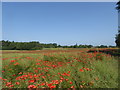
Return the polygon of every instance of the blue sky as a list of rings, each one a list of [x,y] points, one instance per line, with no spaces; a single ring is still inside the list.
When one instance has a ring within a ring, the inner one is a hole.
[[[3,28],[2,32],[3,38],[4,40],[17,41],[38,41],[42,43],[56,43],[62,45],[69,45],[80,44],[105,45],[115,45],[115,34],[117,34],[118,20],[118,15],[116,10],[115,9],[116,3],[114,2],[78,2],[75,3],[71,2],[63,2],[59,3],[51,2],[30,2],[32,3],[26,2],[17,2],[19,3],[11,2],[13,3],[8,2],[4,3],[2,3],[3,7],[2,8],[2,24]]]

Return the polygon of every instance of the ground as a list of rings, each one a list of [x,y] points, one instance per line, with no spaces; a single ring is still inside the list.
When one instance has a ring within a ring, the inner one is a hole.
[[[2,77],[0,78],[2,81],[2,88],[118,88],[118,71],[119,53],[117,48],[115,49],[109,48],[103,48],[95,49],[97,48],[87,49],[89,48],[83,49],[85,48],[77,49],[70,49],[56,48],[58,49],[54,49],[34,50],[30,51],[24,50],[4,50],[3,49],[1,59],[2,57],[2,67],[1,71],[2,73]]]

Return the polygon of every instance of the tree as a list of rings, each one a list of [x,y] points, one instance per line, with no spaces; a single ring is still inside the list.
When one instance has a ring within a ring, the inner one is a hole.
[[[8,45],[9,49],[10,50],[15,50],[16,48],[16,46],[14,42],[15,41],[11,42],[9,46]]]
[[[116,46],[120,47],[120,27],[118,24],[118,33],[115,38],[116,40],[115,39]],[[118,17],[120,14],[120,0],[119,1],[117,4],[116,10],[117,8],[118,11],[118,15],[119,13]],[[120,17],[117,18],[119,19]],[[119,22],[117,23],[119,24]]]
[[[118,10],[120,10],[120,0],[119,0],[116,5],[119,5],[115,8]]]
[[[72,47],[77,48],[78,47],[77,43]]]
[[[117,36],[116,34],[116,39],[115,44],[116,42],[116,46],[120,47],[120,31],[119,29]]]

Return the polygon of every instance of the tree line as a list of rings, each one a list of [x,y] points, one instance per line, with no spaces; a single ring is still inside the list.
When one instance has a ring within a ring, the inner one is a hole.
[[[113,48],[116,46],[108,46],[102,45],[98,46],[88,45],[77,45],[77,44],[69,46],[65,45],[67,46],[57,45],[57,43],[51,43],[47,44],[41,43],[37,41],[25,42],[18,42],[10,41],[6,40],[8,41],[3,40],[1,42],[0,40],[1,45],[1,49],[4,50],[42,50],[44,48],[90,48],[94,47],[99,48],[109,48],[109,47]]]

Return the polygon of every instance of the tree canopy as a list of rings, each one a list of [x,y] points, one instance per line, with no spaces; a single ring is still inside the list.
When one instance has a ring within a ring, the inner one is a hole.
[[[66,44],[65,46],[59,45],[56,43],[47,43],[49,44],[39,43],[38,41],[24,42],[18,42],[10,41],[6,40],[8,41],[3,40],[1,41],[0,41],[2,48],[0,49],[5,50],[42,50],[44,48],[90,48],[94,47],[99,48],[110,48],[108,47],[113,48],[116,46],[110,46],[102,45],[98,46],[88,45],[84,45],[80,44],[79,46],[78,44],[67,46]]]
[[[120,47],[120,24],[119,26],[120,23],[118,23],[118,33],[115,38],[117,39],[115,41],[116,45],[116,46]],[[115,5],[117,5],[116,9],[118,10],[118,14],[119,14],[118,16],[120,16],[120,14],[119,10],[120,12],[120,1]],[[120,17],[117,17],[119,18],[120,18]],[[120,22],[120,21],[119,20],[119,22]]]

